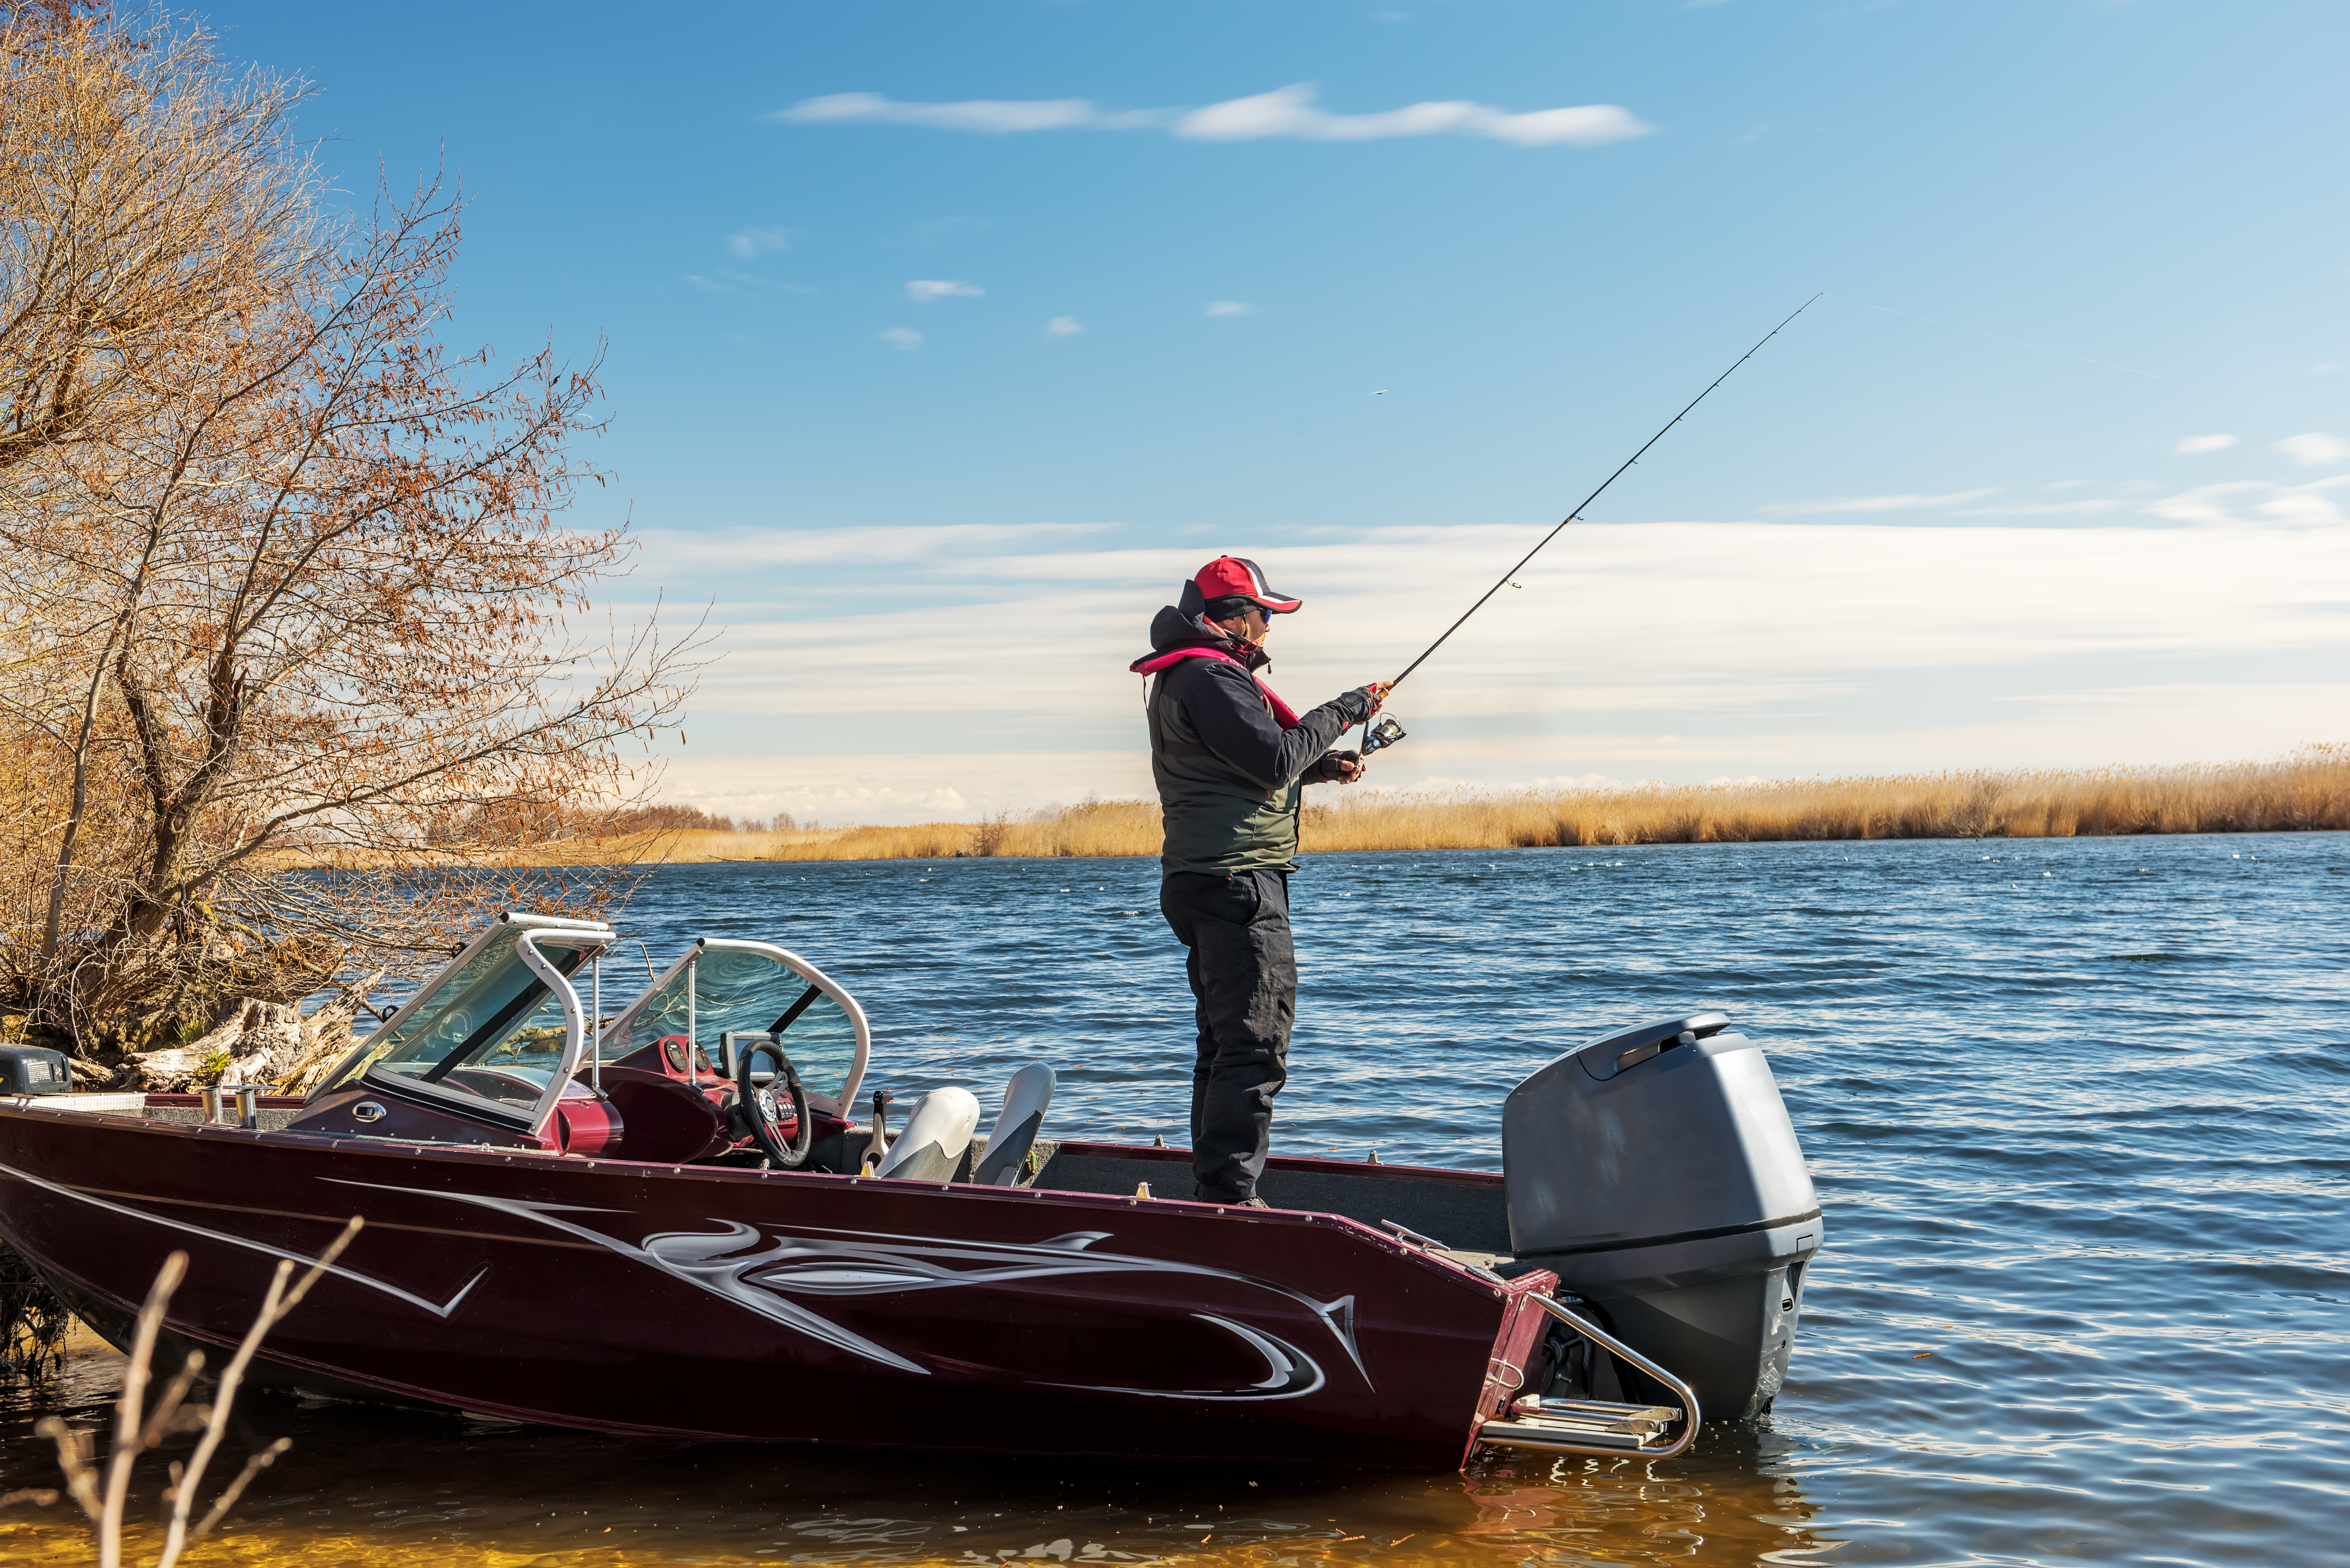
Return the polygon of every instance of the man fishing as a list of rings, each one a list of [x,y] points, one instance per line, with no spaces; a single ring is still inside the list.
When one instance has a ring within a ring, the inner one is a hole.
[[[1297,979],[1288,913],[1287,877],[1295,870],[1303,784],[1361,777],[1364,761],[1356,752],[1329,749],[1346,729],[1376,712],[1388,683],[1371,682],[1299,716],[1259,681],[1273,617],[1296,611],[1303,601],[1272,591],[1254,562],[1227,556],[1213,560],[1182,586],[1178,605],[1161,607],[1149,628],[1154,652],[1129,667],[1150,679],[1145,704],[1164,826],[1161,911],[1184,946],[1199,1030],[1191,1108],[1196,1199],[1265,1208],[1254,1189],[1267,1159],[1273,1100],[1284,1085]]]

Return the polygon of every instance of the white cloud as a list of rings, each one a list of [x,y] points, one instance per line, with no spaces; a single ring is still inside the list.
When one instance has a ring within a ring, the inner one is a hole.
[[[1008,101],[979,100],[938,104],[899,102],[861,91],[811,99],[765,117],[772,120],[793,123],[878,122],[995,134],[1100,126],[1105,117],[1096,105],[1083,99]]]
[[[729,252],[735,256],[747,259],[764,254],[789,249],[788,232],[783,228],[771,226],[746,229],[729,235],[726,242]]]
[[[948,103],[902,102],[869,93],[837,94],[813,99],[765,117],[786,123],[890,123],[991,134],[1077,129],[1115,130],[1166,129],[1180,138],[1207,140],[1241,140],[1278,138],[1320,140],[1365,140],[1445,134],[1480,137],[1527,147],[1550,145],[1596,146],[1649,134],[1653,129],[1618,105],[1593,104],[1515,113],[1468,100],[1425,101],[1371,114],[1337,114],[1320,108],[1312,84],[1297,84],[1193,109],[1106,110],[1087,99],[974,100]]]
[[[887,329],[878,335],[879,339],[902,351],[910,351],[920,348],[926,340],[924,334],[901,327]]]
[[[1936,495],[1905,493],[1780,504],[1764,508],[1766,513],[1776,515],[1801,515],[1828,514],[1869,514],[1951,507],[1997,493],[1996,487]]]
[[[2239,481],[2199,487],[2151,503],[2146,509],[2149,514],[2173,522],[2240,527],[2259,526],[2263,521],[2295,528],[2332,526],[2346,521],[2340,508],[2327,493],[2350,484],[2350,475],[2342,475],[2301,485],[2283,485],[2262,481]]]
[[[2174,450],[2177,455],[2198,455],[2226,450],[2238,444],[2238,438],[2231,434],[2219,433],[2181,438]]]
[[[1229,100],[1190,112],[1175,123],[1175,135],[1193,140],[1236,140],[1280,137],[1320,140],[1365,140],[1452,133],[1480,136],[1528,147],[1561,143],[1589,147],[1645,135],[1652,129],[1616,105],[1593,105],[1513,114],[1466,100],[1426,101],[1388,111],[1353,115],[1333,114],[1315,104],[1315,89],[1309,84],[1296,84],[1267,93]]]
[[[1045,324],[1045,331],[1049,335],[1062,337],[1083,334],[1087,329],[1075,317],[1064,316],[1052,318]]]
[[[1232,300],[1216,300],[1208,304],[1203,314],[1210,317],[1228,317],[1243,316],[1255,313],[1257,307],[1252,305]]]
[[[2305,373],[2311,376],[2319,376],[2339,371],[2345,368],[2343,362],[2323,362],[2311,366]]]
[[[905,286],[906,297],[917,303],[929,304],[949,297],[974,297],[983,296],[984,289],[963,280],[920,279],[909,281]]]
[[[765,290],[795,295],[812,295],[820,291],[811,286],[769,279],[723,267],[712,268],[712,275],[695,274],[685,275],[684,282],[703,292],[725,296]]]
[[[2350,443],[2325,432],[2313,431],[2289,437],[2273,443],[2273,450],[2291,458],[2301,465],[2313,467],[2337,464],[2350,458]]]
[[[2341,493],[2350,475],[2309,486],[2230,485],[2212,522],[2087,527],[1838,520],[1577,525],[1416,675],[1401,714],[1413,740],[1380,763],[1381,784],[1622,779],[2217,759],[2272,753],[2324,733],[2350,689],[2268,673],[2191,687],[2161,686],[2180,660],[2263,659],[2268,670],[2329,667],[2350,651],[2350,552],[2291,525],[2282,512]],[[966,525],[649,534],[646,580],[716,594],[729,653],[704,679],[689,752],[669,792],[743,811],[906,820],[956,811],[936,790],[956,790],[971,812],[1149,791],[1135,679],[1126,673],[1151,612],[1211,548],[1262,559],[1309,601],[1276,639],[1273,685],[1301,708],[1396,668],[1476,594],[1540,531],[1481,524],[1337,532],[1313,545],[1238,536],[1168,548],[1159,528],[1103,536],[1081,527]],[[968,649],[997,640],[1046,596],[1060,606],[1055,657],[1010,686]],[[728,734],[764,759],[725,759]],[[1934,695],[1956,684],[1975,695],[1955,705]]]
[[[640,530],[647,565],[656,572],[704,567],[730,573],[755,566],[945,560],[972,552],[1000,552],[1009,546],[1072,545],[1104,530],[1106,524],[969,524],[804,529],[740,528],[719,530]]]
[[[2240,481],[2199,487],[2150,503],[2145,510],[2151,515],[2169,521],[2190,524],[2223,524],[2238,521],[2228,509],[2227,497],[2249,492],[2264,492],[2273,487],[2258,481]]]
[[[2048,516],[2097,514],[2119,510],[2126,503],[2118,499],[2106,498],[2054,503],[2033,503],[1959,509],[1952,514],[1960,516],[2027,515]]]
[[[2260,515],[2277,523],[2297,527],[2323,527],[2341,524],[2350,521],[2333,499],[2320,493],[2319,486],[2284,487],[2272,498],[2259,504],[2254,509]]]

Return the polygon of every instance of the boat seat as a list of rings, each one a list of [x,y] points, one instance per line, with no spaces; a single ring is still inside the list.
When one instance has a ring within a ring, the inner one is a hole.
[[[602,1093],[618,1112],[623,1127],[618,1145],[603,1151],[609,1158],[656,1163],[682,1163],[724,1148],[732,1142],[725,1117],[702,1092],[666,1074],[606,1064],[601,1069]]]
[[[878,1177],[942,1181],[951,1179],[964,1158],[979,1112],[978,1102],[969,1092],[954,1085],[931,1090],[916,1102],[902,1130],[895,1136],[873,1173]]]
[[[1044,1115],[1049,1107],[1057,1079],[1052,1067],[1040,1063],[1022,1067],[1007,1083],[1003,1107],[992,1127],[984,1149],[973,1167],[970,1180],[977,1185],[1004,1187],[1017,1184],[1036,1139]]]

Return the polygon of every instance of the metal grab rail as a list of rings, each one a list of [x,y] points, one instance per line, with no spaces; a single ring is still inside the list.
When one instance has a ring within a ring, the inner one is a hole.
[[[1685,1451],[1694,1440],[1703,1418],[1694,1388],[1668,1370],[1548,1295],[1530,1293],[1525,1297],[1543,1311],[1672,1389],[1682,1399],[1683,1430],[1671,1446],[1661,1449],[1577,1444],[1570,1440],[1571,1428],[1547,1428],[1533,1422],[1497,1420],[1481,1422],[1478,1441],[1523,1447],[1539,1451],[1571,1452],[1606,1456],[1630,1453],[1651,1459],[1670,1459]],[[1391,1220],[1378,1221],[1405,1243],[1447,1258],[1460,1267],[1505,1287],[1512,1282],[1491,1269],[1471,1261],[1434,1239]],[[1639,1407],[1621,1407],[1627,1415]]]
[[[1694,1440],[1703,1418],[1695,1390],[1675,1375],[1548,1295],[1530,1294],[1525,1299],[1585,1337],[1672,1389],[1682,1400],[1683,1425],[1681,1433],[1669,1448],[1654,1450],[1577,1444],[1564,1438],[1553,1442],[1539,1426],[1492,1420],[1480,1424],[1479,1441],[1498,1441],[1545,1450],[1605,1455],[1636,1454],[1646,1459],[1671,1459],[1685,1451]],[[1523,1442],[1525,1437],[1539,1440]]]

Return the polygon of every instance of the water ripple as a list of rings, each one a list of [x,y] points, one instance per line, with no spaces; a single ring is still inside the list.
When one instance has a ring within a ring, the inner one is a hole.
[[[1498,1169],[1498,1104],[1512,1084],[1563,1049],[1625,1021],[1718,1007],[1770,1049],[1830,1221],[1788,1387],[1768,1425],[1718,1432],[1671,1464],[1494,1458],[1464,1478],[1239,1476],[697,1449],[468,1428],[421,1415],[255,1407],[255,1429],[298,1435],[225,1550],[321,1562],[576,1560],[993,1563],[1011,1557],[1244,1563],[2304,1564],[2345,1563],[2350,1497],[2350,903],[2336,878],[2350,836],[2316,836],[1358,854],[1317,857],[1294,884],[1304,989],[1280,1146]],[[1149,863],[1069,860],[674,867],[655,875],[622,923],[661,952],[698,933],[780,939],[847,982],[875,1019],[878,1085],[969,1085],[986,1100],[1026,1060],[1061,1070],[1057,1127],[1184,1137],[1191,1011]],[[65,1385],[19,1389],[15,1415],[105,1394],[101,1356]],[[38,1483],[45,1460],[21,1429],[0,1440],[7,1486]],[[58,1538],[54,1521],[0,1540],[0,1559]]]

